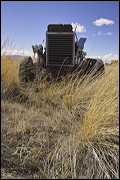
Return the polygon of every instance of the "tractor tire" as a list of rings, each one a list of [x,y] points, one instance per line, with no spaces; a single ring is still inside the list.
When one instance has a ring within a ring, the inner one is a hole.
[[[104,64],[102,60],[97,60],[96,65],[96,72],[102,74],[105,72],[105,68]]]
[[[89,58],[86,58],[81,64],[81,68],[83,72],[84,75],[88,74],[86,75],[92,74],[92,76],[96,76],[104,73],[105,67],[104,69],[104,64],[102,60],[93,59]]]
[[[31,57],[26,57],[20,62],[19,73],[19,77],[20,83],[23,83],[21,84],[26,83],[33,81],[35,79],[35,75],[33,62]]]

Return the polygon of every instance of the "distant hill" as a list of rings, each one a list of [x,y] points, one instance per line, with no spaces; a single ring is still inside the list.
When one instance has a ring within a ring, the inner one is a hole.
[[[20,55],[19,55],[10,55],[9,57],[13,59],[20,59],[24,57]]]
[[[7,55],[4,57],[10,57],[12,59],[21,59],[25,57],[26,56],[18,55]],[[33,57],[32,58],[33,60],[37,60]]]

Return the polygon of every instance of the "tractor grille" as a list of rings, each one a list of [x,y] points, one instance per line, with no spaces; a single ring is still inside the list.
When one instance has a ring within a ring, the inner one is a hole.
[[[46,51],[46,61],[48,66],[62,66],[60,65],[67,66],[73,66],[74,64],[74,55],[75,51],[74,34],[73,32],[69,33],[53,33],[47,32],[46,35],[46,44],[47,42]]]

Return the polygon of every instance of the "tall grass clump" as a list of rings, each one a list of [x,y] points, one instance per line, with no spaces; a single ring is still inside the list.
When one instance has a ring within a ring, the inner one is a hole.
[[[39,78],[24,88],[20,87],[19,82],[17,65],[18,68],[17,60],[12,61],[13,65],[11,67],[8,59],[5,66],[2,65],[2,89],[5,90],[5,96],[2,96],[1,106],[1,122],[2,158],[1,162],[2,166],[2,179],[12,178],[13,179],[93,179],[119,179],[119,144],[118,140],[119,132],[118,114],[119,104],[119,81],[118,64],[105,66],[105,73],[101,76],[97,77],[92,80],[90,76],[79,77],[79,73],[73,74],[62,78],[62,80],[48,82]],[[11,74],[11,80],[9,78],[9,72],[15,72]],[[10,86],[12,90],[7,85],[10,81]],[[8,71],[4,68],[8,68],[10,71]]]
[[[101,77],[97,80],[90,83],[89,84],[88,79],[82,84],[77,78],[78,84],[73,81],[69,81],[66,85],[64,91],[60,94],[62,94],[62,108],[63,108],[59,118],[60,118],[59,124],[56,129],[60,128],[59,131],[63,132],[59,138],[57,142],[53,151],[50,151],[48,161],[48,176],[56,178],[69,178],[76,179],[74,178],[83,179],[113,179],[111,178],[119,179],[119,164],[118,160],[119,140],[118,105],[118,86],[119,88],[118,79],[118,66],[112,66],[106,69],[106,73]]]
[[[10,56],[12,52],[12,49],[14,52],[15,44],[14,46],[14,41],[10,39],[10,37],[5,38],[7,39],[3,38],[2,37],[1,53],[2,54],[1,59],[1,88],[2,92],[1,90],[1,95],[5,95],[8,91],[10,96],[10,92],[19,85],[19,77],[18,79],[19,70],[20,60],[18,59],[14,59],[10,58]]]

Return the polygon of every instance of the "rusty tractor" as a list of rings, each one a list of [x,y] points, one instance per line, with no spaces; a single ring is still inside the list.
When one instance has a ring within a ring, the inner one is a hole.
[[[19,73],[20,81],[23,82],[27,82],[32,81],[34,80],[36,76],[35,69],[39,69],[41,74],[41,71],[44,75],[49,74],[51,74],[52,78],[60,77],[64,76],[69,73],[78,72],[79,72],[80,76],[82,75],[89,74],[94,68],[95,70],[95,74],[98,73],[103,73],[104,71],[104,65],[103,61],[99,59],[85,58],[85,57],[87,53],[83,51],[84,47],[84,43],[86,42],[86,38],[81,38],[78,40],[75,30],[74,32],[71,24],[49,24],[47,28],[46,35],[46,48],[45,46],[44,50],[42,45],[32,45],[32,48],[34,55],[37,54],[37,62],[33,64],[33,61],[31,57],[24,57],[20,64]]]

